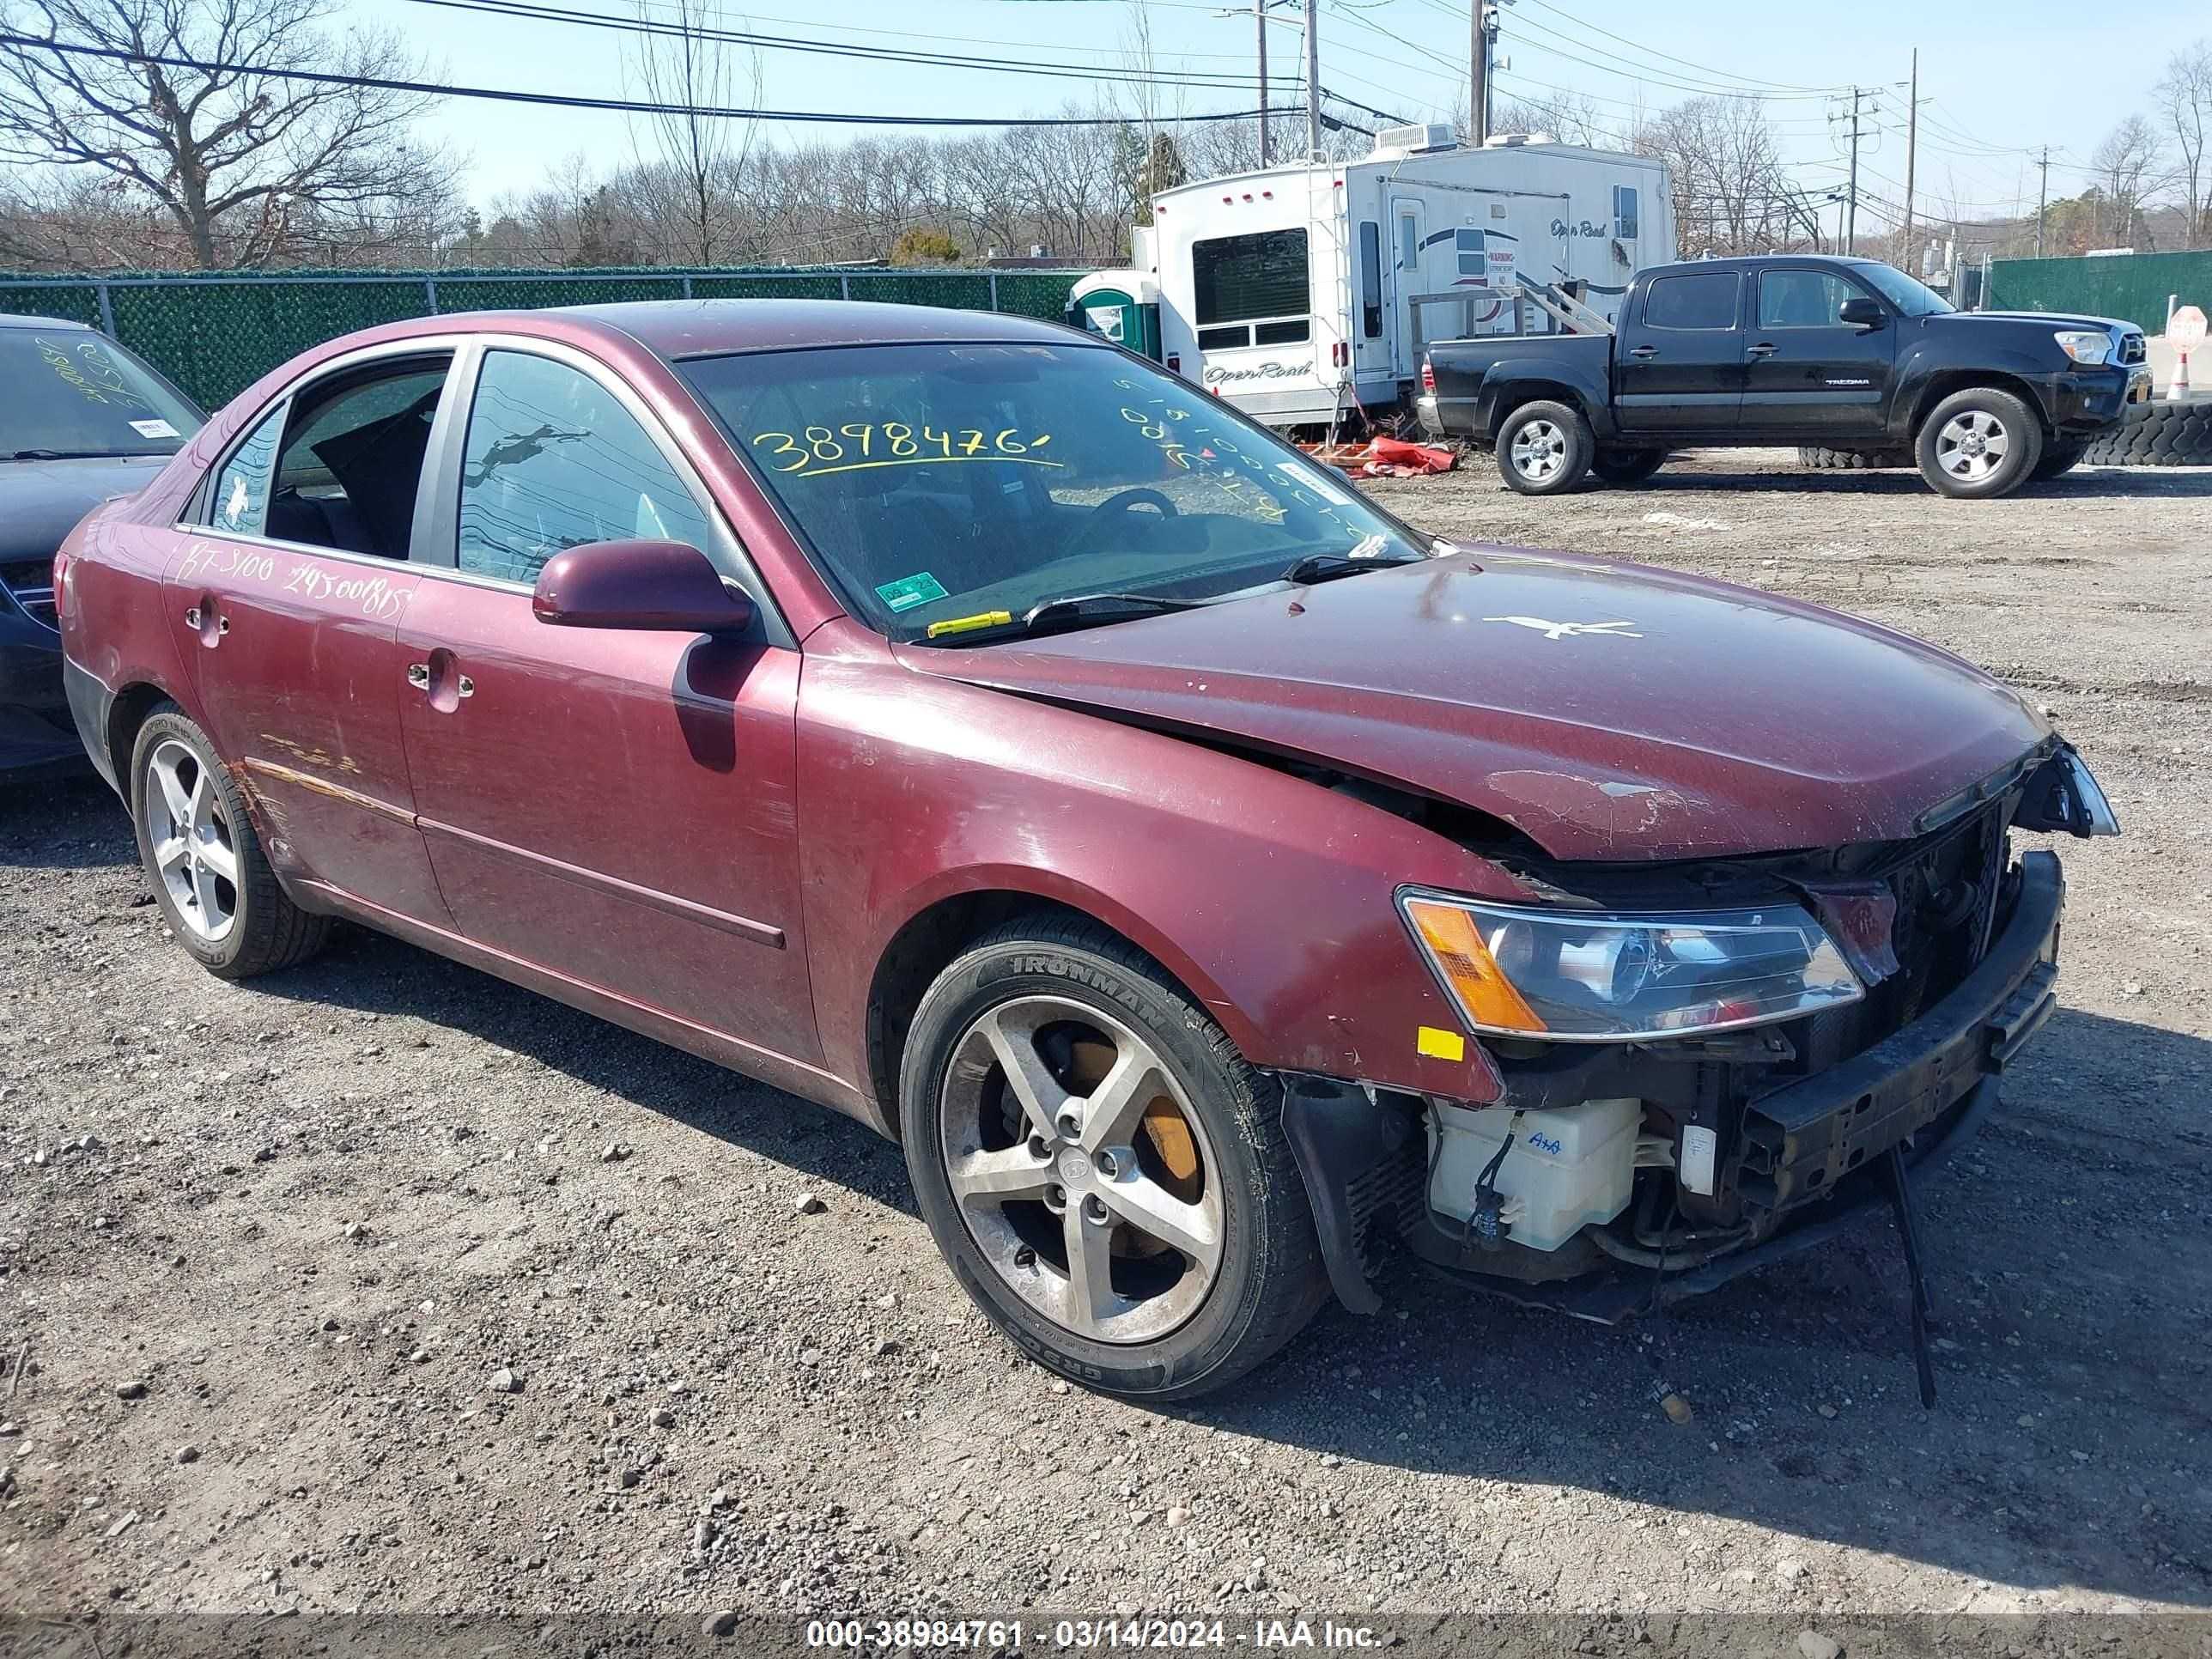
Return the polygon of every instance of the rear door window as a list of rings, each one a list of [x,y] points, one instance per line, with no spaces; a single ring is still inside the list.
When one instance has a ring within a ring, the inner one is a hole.
[[[1735,327],[1741,279],[1737,272],[1730,270],[1662,276],[1653,281],[1644,305],[1644,321],[1647,327],[1678,330],[1727,330]]]
[[[270,480],[289,404],[282,404],[265,416],[229,457],[217,474],[210,494],[209,522],[215,528],[257,537],[265,533]]]

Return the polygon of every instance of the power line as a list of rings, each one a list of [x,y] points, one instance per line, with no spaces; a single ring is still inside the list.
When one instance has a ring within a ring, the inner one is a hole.
[[[1109,70],[1090,65],[1029,59],[831,42],[714,26],[690,26],[639,18],[625,18],[533,0],[410,0],[411,4],[600,29],[629,35],[701,40],[787,52],[931,67],[1029,75],[1090,82],[1111,81],[1218,90],[1253,90],[1258,86],[1253,76],[1211,71]]]
[[[0,46],[217,74],[437,96],[613,112],[825,125],[942,127],[1116,127],[1130,125],[1124,116],[988,117],[816,112],[701,105],[563,94],[254,65],[66,42],[0,31]],[[1300,112],[1263,108],[1176,116],[1172,125],[1237,121]]]
[[[1835,87],[1820,87],[1765,81],[1704,65],[1633,40],[1569,14],[1547,0],[1528,0],[1540,9],[1573,23],[1575,27],[1630,46],[1635,50],[1706,74],[1743,82],[1769,90],[1823,94],[1835,91]]]

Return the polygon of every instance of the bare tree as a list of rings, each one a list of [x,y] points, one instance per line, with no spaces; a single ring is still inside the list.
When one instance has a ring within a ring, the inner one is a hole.
[[[2130,115],[2112,129],[2092,154],[2091,165],[2103,203],[2100,213],[2111,216],[2096,225],[2096,234],[2101,237],[2109,223],[2112,243],[2129,245],[2148,239],[2141,212],[2147,195],[2160,182],[2157,175],[2163,149],[2162,137],[2147,119],[2138,114]]]
[[[2183,188],[2184,241],[2191,247],[2212,239],[2212,179],[2208,179],[2208,138],[2212,138],[2212,40],[2202,38],[2172,57],[2154,91],[2179,155],[2179,179]]]
[[[429,106],[427,97],[355,83],[286,81],[273,72],[302,70],[389,81],[420,78],[395,35],[354,30],[333,38],[319,28],[336,10],[322,0],[0,0],[0,24],[47,44],[0,46],[0,160],[27,167],[99,169],[158,204],[179,228],[194,264],[262,264],[305,240],[307,225],[326,215],[396,227],[447,165],[444,158],[404,142],[409,125]],[[80,46],[123,57],[78,56],[52,48]]]
[[[1493,101],[1490,130],[1496,134],[1546,135],[1565,143],[1597,149],[1620,149],[1626,139],[1596,100],[1585,94],[1562,92],[1549,97],[1514,97]],[[1464,117],[1456,125],[1464,140]]]
[[[1750,98],[1698,97],[1663,111],[1646,123],[1633,138],[1637,153],[1662,158],[1669,167],[1678,243],[1683,250],[1725,254],[1759,252],[1784,246],[1792,235],[1796,198],[1781,162],[1774,132],[1762,105]]]
[[[737,61],[720,30],[720,14],[705,0],[636,0],[641,41],[627,64],[644,101],[672,106],[641,118],[657,153],[657,164],[641,162],[637,185],[653,197],[654,216],[665,226],[659,244],[665,255],[684,263],[712,265],[730,258],[737,236],[735,187],[748,168],[757,133],[757,121],[705,114],[703,109],[758,106],[763,73],[757,47]]]

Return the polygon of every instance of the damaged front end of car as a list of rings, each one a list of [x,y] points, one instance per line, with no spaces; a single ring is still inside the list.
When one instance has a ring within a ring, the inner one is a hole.
[[[1496,1097],[1480,1103],[1405,1094],[1346,1079],[1285,1074],[1285,1122],[1316,1213],[1334,1287],[1356,1311],[1380,1306],[1374,1280],[1395,1251],[1481,1289],[1607,1323],[1705,1291],[1835,1236],[1876,1205],[1893,1208],[1905,1238],[1924,1399],[1933,1400],[1910,1173],[1958,1144],[1996,1102],[1998,1078],[2053,1011],[2064,881],[2052,852],[2011,853],[2011,831],[2117,834],[2111,808],[2071,746],[2051,737],[1990,777],[1922,814],[1910,838],[1806,853],[1638,866],[1509,860],[1540,904],[1507,906],[1415,888],[1399,894],[1409,937],[1464,1018],[1468,1033],[1433,1033],[1437,1041],[1475,1044],[1498,1078]]]

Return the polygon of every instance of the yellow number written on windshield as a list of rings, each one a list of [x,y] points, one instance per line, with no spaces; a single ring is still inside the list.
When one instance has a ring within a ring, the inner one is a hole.
[[[749,441],[767,465],[778,472],[817,476],[873,467],[985,461],[1059,467],[1063,464],[1036,453],[1051,444],[1049,433],[1025,434],[1017,427],[990,432],[977,428],[943,429],[894,422],[808,426],[799,432],[769,431],[756,433]]]

